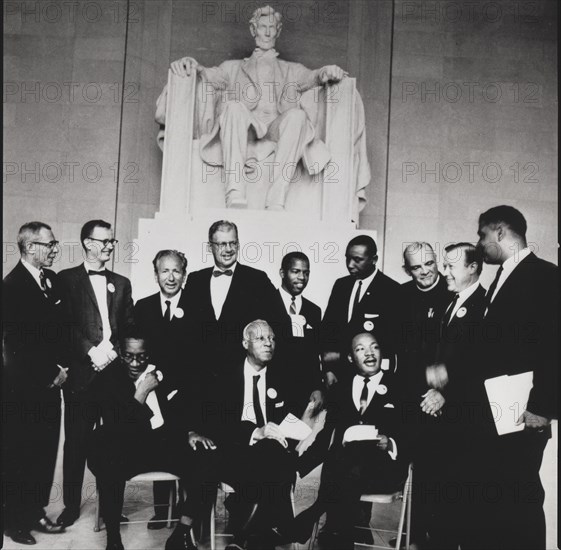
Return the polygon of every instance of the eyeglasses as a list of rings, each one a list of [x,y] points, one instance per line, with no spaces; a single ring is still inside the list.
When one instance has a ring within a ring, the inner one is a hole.
[[[119,241],[116,239],[98,239],[91,237],[87,237],[91,240],[99,242],[103,244],[103,247],[105,247],[109,244],[113,245],[114,247]]]
[[[215,246],[219,249],[221,250],[225,250],[227,248],[237,248],[239,244],[239,241],[222,242],[218,242],[210,241],[210,245],[211,244]]]
[[[59,245],[59,241],[58,241],[54,240],[56,241],[51,241],[47,243],[36,241],[32,241],[33,244],[37,244],[43,246],[47,248],[51,251],[52,250]]]
[[[123,353],[122,355],[121,353],[121,358],[126,362],[131,362],[136,359],[139,363],[141,363],[147,360],[148,360],[148,353],[130,354],[132,353]]]

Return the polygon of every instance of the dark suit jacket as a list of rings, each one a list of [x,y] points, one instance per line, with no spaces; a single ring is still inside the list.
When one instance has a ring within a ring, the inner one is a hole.
[[[482,332],[482,355],[483,377],[488,378],[506,374],[510,375],[533,370],[533,387],[530,393],[527,411],[549,418],[558,418],[559,340],[559,279],[557,266],[538,258],[532,253],[519,263],[496,294],[483,321]]]
[[[355,279],[349,276],[338,279],[333,287],[322,323],[321,345],[324,352],[335,351],[341,353],[341,360],[335,373],[338,376],[351,373],[346,359],[350,348],[350,342],[353,336],[360,332],[372,332],[380,338],[380,343],[385,357],[391,358],[399,350],[400,330],[400,319],[402,312],[402,296],[401,285],[378,270],[377,274],[367,289],[353,314],[352,319],[348,322],[348,309]],[[373,324],[374,329],[368,329],[368,321]]]
[[[191,331],[188,324],[187,307],[185,292],[182,292],[177,306],[184,311],[184,316],[180,318],[174,316],[169,323],[163,319],[159,292],[137,301],[134,308],[135,322],[141,334],[146,336],[150,360],[165,375],[162,384],[166,385],[179,383],[183,385],[190,382],[188,373],[196,367],[190,359],[191,349],[189,341]]]
[[[188,320],[193,329],[196,360],[201,364],[208,362],[208,352],[212,349],[213,359],[212,363],[220,370],[238,360],[242,360],[245,355],[241,342],[244,327],[250,322],[257,319],[263,319],[269,322],[274,322],[274,311],[275,289],[264,272],[238,263],[232,276],[232,281],[219,319],[216,319],[211,299],[210,282],[214,268],[206,268],[189,274],[184,291]]]
[[[84,265],[79,266],[61,271],[59,275],[60,285],[63,299],[65,322],[71,331],[70,354],[69,364],[70,368],[68,382],[73,390],[78,391],[85,390],[97,374],[92,367],[88,352],[93,346],[97,346],[103,338],[101,317],[93,287]],[[120,335],[130,327],[134,322],[130,280],[107,269],[107,295],[109,318],[112,332],[111,342],[118,351]]]
[[[51,286],[48,299],[30,273],[20,261],[3,281],[2,317],[3,325],[4,371],[3,381],[6,390],[20,390],[24,387],[27,394],[36,390],[43,393],[60,372],[57,363],[67,367],[62,356],[64,348],[62,317],[61,313],[62,305],[58,279],[53,271],[44,268],[47,287]]]
[[[387,393],[383,394],[376,392],[362,416],[357,409],[352,398],[352,387],[354,375],[337,384],[327,403],[327,413],[325,427],[318,434],[315,441],[303,454],[299,460],[298,470],[303,477],[324,460],[328,450],[341,447],[345,431],[351,426],[360,424],[377,426],[378,433],[394,439],[398,448],[398,461],[408,464],[408,443],[401,422],[401,412],[402,400],[400,394],[399,384],[395,375],[387,371],[382,377],[380,384],[387,388]],[[333,440],[330,447],[332,433]]]
[[[319,340],[321,321],[321,310],[317,305],[303,297],[300,315],[304,316],[306,320],[303,337],[293,336],[291,318],[287,311],[279,290],[276,294],[276,309],[275,320],[272,326],[276,336],[275,363],[282,369],[286,378],[290,380],[294,388],[295,398],[301,409],[299,416],[303,413],[312,392],[322,388],[322,376],[319,356],[320,352]]]

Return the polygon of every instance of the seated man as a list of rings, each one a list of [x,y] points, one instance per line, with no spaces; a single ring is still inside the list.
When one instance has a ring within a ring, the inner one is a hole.
[[[187,549],[196,549],[191,530],[192,522],[200,516],[199,507],[202,500],[202,487],[187,476],[196,457],[189,447],[195,448],[196,442],[204,439],[205,445],[213,447],[212,441],[200,437],[186,427],[188,416],[184,405],[188,400],[181,390],[167,388],[164,392],[159,391],[162,374],[149,364],[144,337],[131,334],[122,339],[120,357],[99,374],[93,395],[94,401],[99,408],[102,424],[95,429],[89,442],[88,465],[96,477],[101,509],[107,530],[107,550],[123,550],[119,526],[126,480],[140,473],[152,471],[165,471],[180,476],[189,496],[181,506],[179,523],[166,544],[166,550]],[[194,481],[201,478],[193,476]]]
[[[285,387],[290,381],[284,379],[279,365],[271,366],[275,348],[275,334],[266,321],[257,320],[248,324],[243,331],[243,346],[246,351],[246,359],[209,386],[210,392],[201,405],[201,420],[203,425],[198,431],[209,435],[216,443],[217,451],[206,452],[210,460],[216,459],[220,479],[233,487],[236,493],[225,503],[230,513],[230,526],[234,526],[234,541],[227,546],[228,550],[244,549],[250,539],[261,550],[274,547],[274,542],[270,537],[272,528],[292,521],[293,517],[290,496],[291,487],[295,480],[296,455],[294,451],[294,442],[289,443],[279,426],[289,411],[288,406],[293,400]]]
[[[348,359],[355,369],[355,376],[337,385],[329,402],[325,428],[320,432],[314,443],[299,459],[298,470],[303,477],[325,459],[317,502],[298,516],[291,532],[292,538],[307,540],[313,524],[323,512],[327,512],[327,521],[322,533],[326,546],[339,550],[353,549],[353,526],[360,514],[360,496],[364,493],[389,493],[398,490],[406,478],[408,464],[403,441],[399,436],[399,425],[400,409],[394,375],[388,370],[382,360],[382,352],[377,339],[372,333],[360,333],[353,338]],[[363,427],[367,433],[358,434],[356,427]],[[327,451],[334,430],[333,444]]]

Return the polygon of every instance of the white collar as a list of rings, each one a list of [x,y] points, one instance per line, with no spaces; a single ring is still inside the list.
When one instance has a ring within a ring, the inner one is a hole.
[[[361,280],[362,284],[362,291],[364,292],[366,288],[368,288],[372,282],[376,275],[378,271],[378,268],[376,267],[373,273],[369,276],[363,279],[356,279],[355,282],[355,287]]]
[[[100,269],[99,269],[92,267],[94,266],[89,265],[87,261],[84,261],[83,265],[86,272],[87,273],[90,271],[107,271],[105,265],[104,263]]]
[[[464,303],[477,289],[479,285],[479,280],[476,280],[474,283],[469,286],[458,293],[459,297],[457,303],[458,304]]]
[[[370,377],[366,377],[360,374],[356,374],[355,377],[355,381],[360,378],[361,383],[364,378],[369,378],[370,381],[374,383],[372,387],[377,386],[379,383],[384,373],[384,371],[380,370],[379,372],[374,375]]]
[[[182,291],[180,288],[180,291],[174,296],[170,298],[166,297],[160,290],[160,301],[161,305],[165,310],[166,305],[166,301],[170,301],[170,307],[172,310],[176,309],[181,296]]]
[[[427,288],[420,288],[416,283],[415,285],[418,291],[423,292],[428,292],[434,289],[438,284],[440,280],[440,274],[438,274],[435,282],[434,284]]]
[[[244,377],[253,379],[253,376],[260,375],[266,375],[267,370],[266,366],[261,369],[262,370],[257,371],[254,367],[249,361],[247,357],[246,358],[244,362]]]
[[[216,271],[220,271],[224,272],[229,269],[230,270],[232,271],[232,275],[235,271],[236,267],[238,264],[237,260],[233,265],[227,268],[221,268],[217,266],[216,267],[216,263],[213,268],[213,272]]]
[[[286,311],[289,312],[290,304],[291,306],[293,296],[282,287],[279,287],[280,295],[282,299],[285,306]],[[294,297],[295,299],[295,306],[297,311],[300,311],[302,304],[302,294]]]
[[[40,274],[45,272],[43,270],[36,267],[22,258],[21,257],[21,261],[24,266],[32,275],[35,279],[39,280]]]
[[[533,251],[529,247],[525,247],[503,262],[502,266],[503,270],[503,275],[508,276],[519,264],[523,260]]]

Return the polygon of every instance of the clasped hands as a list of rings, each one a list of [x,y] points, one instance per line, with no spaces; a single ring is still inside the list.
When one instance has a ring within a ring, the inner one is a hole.
[[[88,354],[92,362],[93,368],[98,372],[102,370],[117,358],[117,354],[113,347],[109,348],[109,346],[102,343],[97,346],[92,347],[88,352]]]
[[[434,364],[436,365],[431,365],[426,368],[426,377],[427,385],[431,388],[421,396],[423,400],[420,405],[423,412],[436,417],[443,413],[441,410],[445,403],[445,399],[440,390],[444,388],[448,382],[448,375],[446,367],[444,364]]]
[[[278,441],[285,449],[289,446],[287,440],[280,429],[279,425],[272,422],[268,422],[265,426],[258,428],[253,432],[252,437],[255,441],[259,441],[263,439],[272,439]]]

